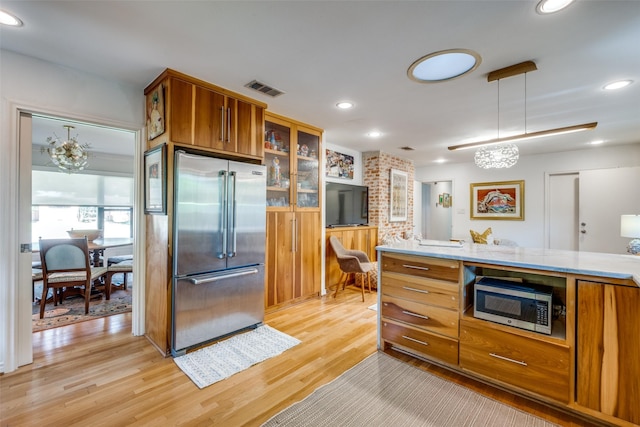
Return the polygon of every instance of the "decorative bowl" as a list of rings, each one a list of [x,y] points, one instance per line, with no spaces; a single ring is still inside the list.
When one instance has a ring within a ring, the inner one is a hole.
[[[95,229],[75,229],[77,230],[72,229],[67,231],[70,238],[81,238],[86,236],[88,241],[92,241],[102,237],[103,230]]]

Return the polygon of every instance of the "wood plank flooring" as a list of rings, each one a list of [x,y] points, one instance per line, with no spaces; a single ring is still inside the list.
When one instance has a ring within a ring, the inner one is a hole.
[[[131,314],[117,315],[33,334],[34,363],[0,377],[0,426],[116,426],[133,425],[174,426],[258,426],[275,414],[329,382],[376,350],[376,312],[366,308],[376,302],[376,294],[367,294],[364,304],[358,291],[348,290],[339,294],[337,300],[330,296],[311,300],[266,316],[265,323],[302,341],[302,343],[279,356],[268,360],[202,390],[198,389],[170,358],[163,358],[144,337],[131,336]],[[586,426],[587,422],[466,378],[427,363],[406,358],[410,363],[466,386],[488,396],[565,426]]]

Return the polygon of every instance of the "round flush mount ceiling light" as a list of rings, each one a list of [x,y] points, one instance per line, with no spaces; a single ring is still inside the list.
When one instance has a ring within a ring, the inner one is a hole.
[[[410,79],[420,83],[435,83],[455,79],[471,72],[477,68],[481,62],[481,56],[472,50],[464,49],[450,49],[432,53],[425,56],[414,62],[408,69],[407,74]]]
[[[22,21],[13,15],[3,10],[0,10],[0,24],[11,26],[18,27],[23,25]]]
[[[354,107],[354,103],[353,103],[349,101],[341,101],[336,104],[336,105],[337,108],[342,109],[350,109]]]
[[[631,84],[633,80],[623,80],[619,81],[616,81],[608,84],[603,87],[603,89],[608,90],[614,90],[623,88]]]
[[[567,7],[575,1],[573,0],[541,0],[536,7],[536,11],[540,14],[549,14],[557,12]]]

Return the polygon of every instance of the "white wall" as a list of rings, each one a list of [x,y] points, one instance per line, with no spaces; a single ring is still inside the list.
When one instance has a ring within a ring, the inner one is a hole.
[[[472,163],[448,164],[416,168],[415,179],[422,182],[448,180],[452,180],[453,211],[452,237],[470,240],[469,228],[482,232],[488,227],[492,228],[494,237],[512,239],[521,246],[544,247],[544,199],[545,174],[550,173],[633,166],[640,166],[640,143],[631,145],[610,147],[600,146],[578,151],[526,156],[521,156],[519,161],[513,168],[501,170],[484,170],[477,167]],[[503,181],[524,180],[525,208],[525,221],[489,220],[470,220],[470,183]]]
[[[18,250],[19,244],[17,232],[18,216],[18,150],[16,109],[43,113],[139,131],[143,128],[145,115],[143,88],[109,80],[4,50],[0,50],[0,189],[4,201],[0,205],[0,300],[0,372],[7,372],[17,368],[17,348],[31,347],[30,335],[20,334],[16,304],[18,296]],[[157,75],[149,75],[150,82]]]

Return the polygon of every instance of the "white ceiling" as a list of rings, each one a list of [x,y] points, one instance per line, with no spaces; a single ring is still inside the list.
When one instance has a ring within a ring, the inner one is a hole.
[[[413,159],[418,167],[440,158],[455,162],[472,161],[473,151],[449,152],[448,146],[515,132],[535,131],[597,121],[599,126],[592,131],[519,143],[522,156],[533,153],[592,148],[586,143],[600,138],[610,145],[640,143],[640,1],[578,0],[566,10],[545,17],[534,12],[537,1],[515,0],[485,1],[144,1],[1,1],[0,7],[17,15],[26,24],[21,28],[2,28],[0,35],[0,47],[138,86],[140,93],[166,66],[267,103],[270,110],[325,129],[325,141],[360,151],[378,150]],[[472,49],[481,55],[483,63],[471,74],[439,84],[419,84],[407,79],[406,70],[417,59],[432,52],[454,48]],[[499,81],[487,83],[487,72],[532,59],[539,70]],[[274,99],[243,87],[253,78],[286,92]],[[635,80],[629,88],[613,92],[602,91],[604,84],[619,79]],[[334,107],[340,100],[352,100],[357,106],[347,112]],[[375,128],[384,134],[374,141],[364,135]],[[401,151],[402,145],[415,148],[414,152]]]

